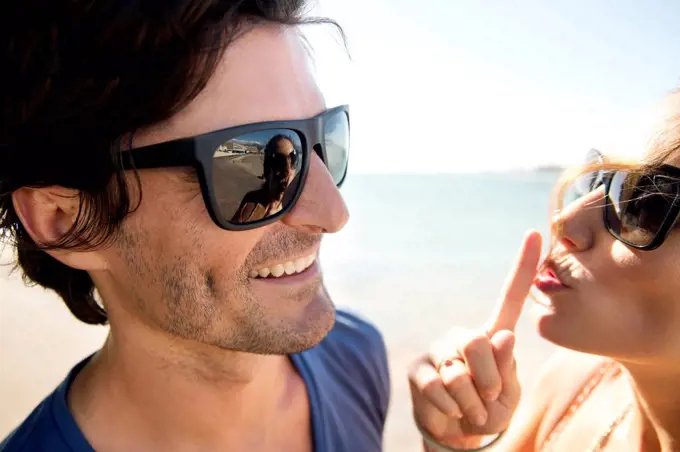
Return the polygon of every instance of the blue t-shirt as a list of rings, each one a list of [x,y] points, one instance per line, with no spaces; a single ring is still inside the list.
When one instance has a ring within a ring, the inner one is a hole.
[[[305,382],[310,403],[314,452],[376,452],[381,450],[383,429],[390,395],[390,385],[385,346],[382,337],[375,327],[355,315],[339,310],[334,328],[322,342],[310,350],[291,356],[292,360]],[[93,452],[92,448],[77,425],[67,405],[67,393],[71,383],[90,358],[86,358],[73,368],[65,380],[29,415],[27,419],[0,444],[0,452]]]

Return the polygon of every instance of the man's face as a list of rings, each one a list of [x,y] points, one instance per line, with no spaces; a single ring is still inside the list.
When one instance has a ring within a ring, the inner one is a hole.
[[[213,223],[207,212],[195,174],[187,169],[162,169],[141,171],[142,202],[139,208],[126,219],[114,246],[104,251],[108,269],[94,275],[113,328],[123,329],[131,319],[147,328],[228,349],[259,353],[293,353],[314,346],[326,335],[334,321],[334,307],[328,298],[320,294],[321,274],[316,264],[300,274],[278,278],[262,278],[254,274],[279,273],[281,266],[290,271],[291,265],[307,264],[318,251],[323,232],[338,232],[347,221],[348,213],[334,182],[319,157],[314,154],[304,191],[293,210],[278,222],[268,226],[241,232],[224,231]],[[184,110],[166,122],[134,134],[134,147],[195,135],[235,125],[270,120],[297,119],[314,116],[325,109],[324,101],[309,70],[307,52],[294,29],[261,27],[247,34],[228,48],[221,64],[205,90]]]

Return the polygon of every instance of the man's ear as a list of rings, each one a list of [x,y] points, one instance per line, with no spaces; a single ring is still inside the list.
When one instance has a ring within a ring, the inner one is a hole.
[[[77,191],[56,186],[37,188],[23,187],[13,192],[12,197],[13,206],[21,222],[33,241],[40,246],[51,245],[63,237],[73,226],[77,218],[80,206],[80,198]],[[73,251],[66,249],[44,250],[53,257],[69,267],[89,271],[106,269],[106,262],[102,255],[94,251]]]

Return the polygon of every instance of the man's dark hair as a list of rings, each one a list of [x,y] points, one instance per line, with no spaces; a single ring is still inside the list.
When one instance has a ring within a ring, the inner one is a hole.
[[[108,317],[96,302],[94,284],[87,272],[65,266],[43,250],[56,248],[89,249],[103,246],[111,240],[125,216],[135,208],[140,199],[132,200],[119,163],[119,140],[128,133],[169,118],[189,103],[206,85],[227,46],[254,25],[265,24],[299,25],[310,23],[331,23],[343,32],[332,20],[305,17],[306,0],[26,0],[7,2],[0,13],[0,236],[17,247],[17,266],[23,270],[24,281],[54,290],[78,319],[89,324],[104,324]],[[80,200],[78,217],[72,229],[55,243],[35,244],[21,223],[13,206],[11,192],[23,186],[38,187],[60,186],[77,190]]]

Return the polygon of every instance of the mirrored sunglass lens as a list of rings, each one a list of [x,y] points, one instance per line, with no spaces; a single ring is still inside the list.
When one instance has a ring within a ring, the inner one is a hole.
[[[638,246],[647,246],[652,242],[667,219],[677,195],[677,182],[665,175],[648,175],[623,172],[617,172],[612,179],[609,194],[609,202],[606,209],[608,223],[613,232],[625,241]]]
[[[294,197],[300,184],[300,174],[302,170],[302,146],[300,138],[296,132],[286,129],[273,129],[245,134],[225,142],[215,150],[213,157],[212,182],[219,214],[225,220],[235,224],[246,224],[258,221],[274,215],[287,207]]]
[[[603,178],[602,175],[602,171],[595,171],[593,172],[589,172],[581,176],[577,182],[577,189],[582,195],[586,195],[602,185]]]
[[[328,169],[336,184],[340,184],[343,180],[346,174],[348,164],[349,152],[349,120],[346,112],[339,112],[325,119],[325,130],[324,130]]]
[[[603,171],[595,171],[582,174],[575,180],[566,195],[565,203],[569,203],[572,202],[587,195],[602,185],[603,181]]]
[[[568,204],[588,194],[598,188],[603,184],[603,170],[598,170],[585,173],[576,178],[576,179],[571,185],[565,196],[565,204]],[[604,158],[600,152],[592,148],[587,154],[584,163],[587,166],[603,162]]]

